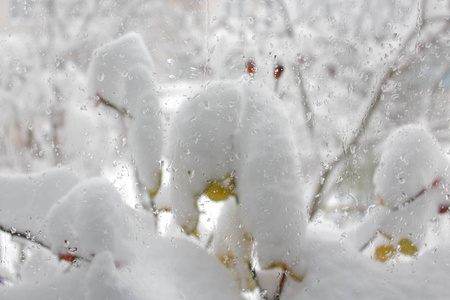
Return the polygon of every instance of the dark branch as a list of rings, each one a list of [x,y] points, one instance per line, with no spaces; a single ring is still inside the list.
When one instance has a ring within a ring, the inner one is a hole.
[[[25,232],[15,229],[17,228],[12,227],[8,228],[3,225],[0,224],[0,231],[4,232],[12,237],[17,237],[24,241],[37,245],[40,247],[44,248],[52,252],[51,247],[51,246],[42,241],[38,238],[30,233],[32,232],[30,231],[25,231]],[[81,260],[85,261],[90,262],[90,260],[86,258],[72,254],[62,254],[60,253],[61,254],[56,254],[60,260],[66,260],[70,262],[72,262],[76,260]],[[69,260],[68,255],[71,256]]]
[[[131,119],[135,119],[134,118],[129,111],[125,108],[121,108],[113,104],[109,101],[104,98],[98,93],[96,95],[97,100],[96,105],[102,104],[114,110],[124,117],[127,117]]]

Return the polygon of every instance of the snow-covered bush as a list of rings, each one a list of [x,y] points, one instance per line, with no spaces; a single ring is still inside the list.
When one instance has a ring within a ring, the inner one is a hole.
[[[320,0],[310,2],[280,1],[65,1],[49,1],[5,1],[11,8],[11,22],[0,30],[0,107],[3,114],[0,124],[0,261],[0,299],[213,299],[402,299],[445,298],[449,248],[448,135],[449,6],[438,0],[358,2]],[[22,17],[35,28],[16,27]]]
[[[302,242],[306,220],[304,201],[300,184],[299,167],[292,132],[281,102],[270,90],[260,87],[257,81],[242,78],[237,81],[222,81],[211,83],[196,97],[185,102],[174,116],[168,138],[168,156],[171,180],[169,195],[177,221],[189,234],[196,229],[198,218],[197,199],[204,193],[217,181],[221,182],[230,178],[233,182],[233,192],[239,204],[240,223],[255,241],[259,262],[263,268],[268,268],[283,265],[300,278],[303,274],[304,259],[302,253],[305,246]],[[213,191],[209,197],[216,201],[215,196]]]
[[[378,231],[388,239],[390,245],[398,245],[400,252],[416,256],[418,250],[427,242],[426,236],[430,226],[429,222],[439,214],[439,207],[443,205],[448,207],[449,169],[449,163],[440,149],[438,142],[423,126],[409,125],[398,129],[390,135],[385,143],[383,153],[374,175],[375,191],[382,205],[387,207],[379,213],[380,217]],[[391,248],[389,246],[381,246],[378,251]],[[380,259],[385,260],[387,255],[381,255]]]

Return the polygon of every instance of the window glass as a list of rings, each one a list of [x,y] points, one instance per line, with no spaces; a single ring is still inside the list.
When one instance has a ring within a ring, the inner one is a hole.
[[[2,0],[0,10],[0,299],[375,299],[446,299],[450,246],[449,92],[450,88],[450,6],[445,0],[392,1],[194,0],[184,1],[102,0]]]

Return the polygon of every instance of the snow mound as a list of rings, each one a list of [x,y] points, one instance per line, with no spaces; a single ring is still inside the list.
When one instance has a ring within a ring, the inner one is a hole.
[[[449,185],[448,168],[448,163],[433,136],[424,128],[418,125],[407,125],[396,130],[389,136],[385,144],[379,165],[375,171],[374,180],[376,192],[382,205],[386,205],[389,210],[380,212],[378,220],[378,231],[382,232],[395,245],[402,239],[408,238],[415,246],[420,248],[424,243],[430,220],[438,215],[440,205],[448,202],[448,189]]]
[[[99,101],[111,106],[135,119],[131,122],[128,136],[139,174],[139,178],[152,193],[157,191],[161,182],[160,162],[162,154],[162,121],[158,98],[154,86],[153,66],[151,58],[141,36],[135,33],[127,33],[127,34],[95,50],[89,69],[89,78],[91,94],[100,97]]]
[[[54,203],[67,193],[70,189],[78,183],[78,178],[66,169],[56,168],[31,174],[11,175],[4,175],[0,176],[0,193],[3,197],[0,201],[0,224],[8,230],[25,232],[29,230],[31,235],[37,235],[42,228],[47,214]],[[39,236],[40,241],[45,237]]]
[[[198,218],[197,199],[212,181],[225,179],[229,176],[234,177],[241,219],[244,227],[256,241],[261,265],[265,268],[282,264],[291,269],[299,276],[304,270],[302,260],[302,241],[306,221],[304,204],[300,185],[301,181],[292,131],[282,103],[269,89],[244,77],[237,81],[220,81],[211,83],[195,97],[183,103],[174,119],[169,135],[168,143],[171,181],[169,196],[172,202],[177,222],[188,232],[195,230]]]
[[[76,186],[52,207],[47,217],[45,230],[51,243],[53,252],[61,254],[67,253],[89,259],[105,251],[110,251],[117,263],[124,264],[132,258],[128,240],[134,240],[140,236],[153,231],[150,214],[141,217],[137,211],[125,205],[119,194],[111,183],[101,178],[94,178],[82,182]]]
[[[385,204],[391,207],[397,207],[406,201],[415,196],[424,188],[430,188],[436,180],[442,180],[447,177],[448,168],[448,164],[436,140],[426,129],[419,125],[407,125],[396,130],[389,136],[383,147],[384,150],[374,176],[374,180],[376,192],[381,198]]]

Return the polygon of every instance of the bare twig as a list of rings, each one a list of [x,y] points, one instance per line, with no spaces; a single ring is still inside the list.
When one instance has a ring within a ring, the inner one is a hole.
[[[277,287],[277,289],[275,293],[274,298],[275,300],[279,300],[282,294],[286,279],[286,272],[288,271],[283,270],[283,272],[281,272],[281,277]]]
[[[440,179],[436,179],[432,182],[431,186],[423,188],[418,192],[414,195],[405,201],[399,204],[392,208],[391,207],[391,211],[397,211],[401,209],[407,205],[415,201],[424,194],[428,191],[439,185],[440,181]],[[379,229],[378,229],[364,245],[360,248],[360,252],[364,251],[375,239],[377,237],[377,233],[381,233],[382,234],[386,237],[390,239],[392,238],[391,236],[386,233],[385,233]]]
[[[0,231],[4,232],[13,237],[18,237],[25,240],[38,245],[51,251],[51,247],[36,237],[35,236],[31,236],[31,232],[26,231],[24,232],[16,229],[12,227],[8,229],[8,228],[3,225],[0,224]]]
[[[104,98],[98,93],[96,94],[97,100],[97,101],[96,105],[103,104],[119,113],[121,115],[125,117],[127,117],[131,119],[135,119],[134,118],[127,108],[121,108],[113,104],[109,101]]]
[[[0,224],[0,231],[5,233],[11,236],[12,237],[17,237],[24,241],[31,243],[48,250],[51,252],[51,246],[47,244],[35,236],[32,236],[30,231],[26,231],[24,232],[11,227],[9,229],[3,225]],[[63,254],[59,253],[61,254],[57,254],[59,259],[62,260],[66,260],[72,262],[76,260],[80,260],[88,262],[90,262],[90,259],[89,259],[79,256],[71,254]],[[70,255],[70,258],[68,258],[68,255]]]

